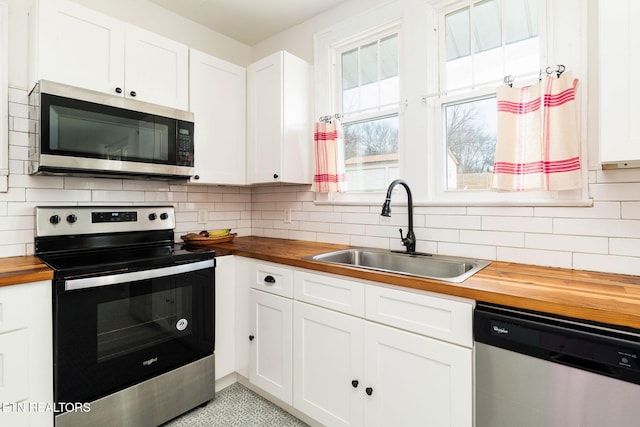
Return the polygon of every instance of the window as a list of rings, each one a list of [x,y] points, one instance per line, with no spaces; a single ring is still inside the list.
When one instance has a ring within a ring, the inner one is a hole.
[[[414,203],[432,205],[588,205],[586,159],[583,163],[584,189],[567,192],[497,192],[488,190],[495,156],[497,125],[496,88],[502,85],[504,76],[513,75],[515,87],[538,83],[541,70],[560,61],[580,79],[579,92],[586,93],[587,49],[586,7],[583,0],[454,0],[448,1],[426,0],[417,2],[387,1],[314,34],[315,100],[317,117],[342,112],[346,150],[346,166],[350,192],[316,196],[316,202],[378,204],[391,179],[403,178],[411,185]],[[583,154],[586,153],[586,120],[579,122]],[[579,95],[578,116],[586,114],[586,96]]]
[[[470,3],[467,7],[442,12],[441,22],[445,28],[440,35],[443,39],[440,44],[445,46],[441,55],[441,104],[445,131],[442,140],[445,145],[446,161],[446,190],[485,190],[489,188],[495,154],[496,136],[496,112],[495,87],[502,83],[504,76],[511,75],[520,79],[525,78],[538,79],[541,65],[541,52],[538,17],[538,0],[485,0]]]
[[[351,192],[368,192],[385,190],[389,182],[399,176],[399,128],[398,113],[400,93],[400,85],[398,51],[399,36],[397,31],[390,30],[370,36],[340,47],[336,52],[340,84],[339,109],[343,116],[342,120],[344,131],[346,177]]]

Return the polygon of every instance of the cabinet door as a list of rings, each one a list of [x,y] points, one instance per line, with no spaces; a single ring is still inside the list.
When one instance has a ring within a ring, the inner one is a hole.
[[[191,183],[240,185],[244,185],[246,181],[245,137],[246,73],[244,68],[192,49],[190,53],[190,110],[195,115],[195,141],[194,174],[198,179],[191,178]]]
[[[294,329],[294,387],[293,406],[326,426],[362,426],[362,394],[364,388],[362,366],[363,321],[355,317],[320,308],[300,302],[295,302],[293,315]]]
[[[614,3],[599,1],[599,7],[600,71],[600,162],[605,163],[617,163],[622,166],[640,167],[640,121],[636,118],[640,117],[640,83],[638,79],[640,72],[640,57],[637,53],[640,49],[640,28],[637,24],[640,19],[640,2],[633,0],[622,0]]]
[[[250,381],[257,386],[288,404],[292,404],[292,300],[255,290],[251,290],[252,324],[254,328],[251,340]]]
[[[365,383],[362,387],[365,393],[365,423],[366,427],[381,426],[454,426],[467,427],[472,425],[472,350],[407,332],[365,321]]]
[[[247,101],[248,108],[247,139],[247,180],[249,184],[257,183],[280,182],[282,173],[283,97],[283,83],[282,52],[278,52],[248,66],[247,83],[248,96]]]
[[[127,25],[125,43],[125,96],[156,104],[163,105],[182,110],[188,110],[188,47],[180,43],[131,25]]]
[[[40,0],[30,14],[30,24],[33,37],[31,56],[31,85],[41,78],[107,93],[116,94],[116,88],[124,88],[124,23],[72,2],[60,0]]]

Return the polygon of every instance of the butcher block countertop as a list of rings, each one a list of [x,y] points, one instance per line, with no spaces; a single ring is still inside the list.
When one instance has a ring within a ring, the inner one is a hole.
[[[228,243],[215,245],[237,255],[303,268],[406,287],[504,305],[640,329],[640,277],[633,276],[534,266],[495,261],[462,283],[451,283],[396,274],[385,273],[303,259],[304,257],[330,251],[347,248],[348,246],[316,242],[256,237],[239,237]]]
[[[20,284],[45,280],[52,280],[53,276],[53,271],[35,256],[18,256],[12,257],[0,258],[0,286],[4,286]]]

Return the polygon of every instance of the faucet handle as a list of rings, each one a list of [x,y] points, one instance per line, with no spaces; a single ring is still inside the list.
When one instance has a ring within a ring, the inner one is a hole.
[[[402,228],[399,228],[400,238],[403,245],[403,246],[407,246],[406,245],[405,239],[403,235],[403,231]]]

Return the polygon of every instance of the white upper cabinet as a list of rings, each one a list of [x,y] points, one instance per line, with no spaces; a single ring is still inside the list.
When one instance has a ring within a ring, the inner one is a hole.
[[[189,52],[187,46],[167,38],[127,24],[125,34],[125,96],[142,100],[146,102],[174,107],[183,110],[188,110],[188,64]]]
[[[312,183],[313,130],[311,126],[310,105],[310,87],[311,69],[308,63],[287,52],[280,51],[250,65],[247,72],[247,103],[248,107],[247,124],[247,184],[270,183]]]
[[[64,0],[38,0],[30,12],[30,85],[41,79],[54,81],[106,93],[124,96],[184,110],[188,110],[188,47],[174,41],[138,28],[72,2]]]
[[[246,69],[196,50],[190,49],[190,111],[194,113],[195,121],[194,135],[196,157],[195,155],[194,175],[191,179],[191,183],[238,185],[244,185],[246,181],[245,153],[246,149],[245,131],[246,101]]]
[[[599,75],[600,89],[600,161],[604,167],[640,167],[640,104],[640,82],[637,78],[640,74],[640,27],[637,23],[640,19],[640,2],[633,0],[620,0],[614,4],[599,0],[600,66]]]

